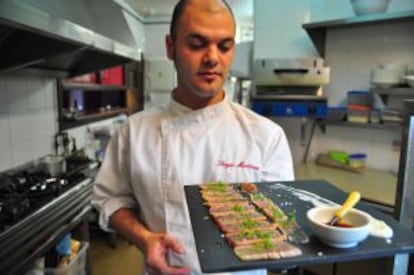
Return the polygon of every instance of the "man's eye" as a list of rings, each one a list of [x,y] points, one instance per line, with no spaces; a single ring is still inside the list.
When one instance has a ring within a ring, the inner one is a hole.
[[[192,49],[201,49],[204,45],[200,43],[192,43],[194,44],[191,44],[188,46]]]
[[[223,45],[219,45],[219,47],[220,51],[225,52],[223,53],[227,52],[232,49],[233,45],[234,44],[221,44]]]

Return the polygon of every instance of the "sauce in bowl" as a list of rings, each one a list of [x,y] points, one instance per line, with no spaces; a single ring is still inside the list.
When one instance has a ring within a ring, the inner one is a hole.
[[[327,224],[327,225],[337,227],[349,228],[353,228],[354,226],[351,224],[344,221],[337,221],[335,224],[331,225]]]

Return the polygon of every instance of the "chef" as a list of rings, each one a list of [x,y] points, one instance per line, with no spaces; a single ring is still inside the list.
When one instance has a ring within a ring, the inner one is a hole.
[[[146,271],[151,274],[202,274],[197,254],[183,186],[218,181],[234,182],[259,181],[288,181],[294,179],[291,154],[286,137],[280,126],[240,105],[227,100],[224,86],[234,54],[235,42],[235,22],[231,9],[223,0],[189,0],[178,2],[174,10],[169,33],[166,37],[167,56],[175,63],[177,74],[177,87],[172,91],[169,104],[164,107],[143,111],[133,115],[115,134],[108,145],[104,159],[94,185],[93,204],[100,213],[99,223],[104,230],[114,230],[138,247],[145,256]],[[266,274],[265,270],[243,272],[251,274]]]

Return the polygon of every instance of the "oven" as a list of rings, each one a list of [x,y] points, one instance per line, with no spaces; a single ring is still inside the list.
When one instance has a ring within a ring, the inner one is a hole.
[[[252,105],[252,109],[258,113],[267,116],[314,117],[321,119],[327,116],[327,99],[323,96],[322,85],[329,83],[330,77],[330,68],[325,66],[322,59],[318,58],[290,59],[256,59],[254,65],[254,84],[251,97]]]
[[[21,274],[28,270],[36,259],[43,256],[65,235],[83,222],[87,227],[87,219],[91,208],[90,203],[93,179],[87,175],[89,171],[97,166],[94,162],[87,159],[78,157],[73,159],[67,158],[67,172],[58,176],[53,177],[41,171],[33,165],[29,165],[3,173],[0,178],[0,274]],[[89,238],[86,231],[84,238]]]

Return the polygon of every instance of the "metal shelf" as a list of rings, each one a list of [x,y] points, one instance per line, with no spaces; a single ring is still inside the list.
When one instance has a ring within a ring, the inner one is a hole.
[[[397,96],[401,96],[414,97],[414,88],[406,87],[397,87],[393,88],[372,88],[371,87],[370,92],[375,93],[381,95],[386,95],[393,96],[393,95]]]
[[[85,91],[107,91],[126,90],[127,88],[126,86],[120,85],[109,85],[90,83],[80,83],[63,81],[62,84],[62,89],[64,90],[68,90],[81,89]]]
[[[124,113],[127,114],[129,109],[125,108],[115,108],[113,109],[108,111],[92,113],[85,115],[80,116],[74,119],[63,119],[60,123],[60,130],[64,130],[72,128],[77,127],[94,122],[113,117],[117,117],[116,116]]]
[[[325,55],[325,51],[326,33],[328,29],[339,28],[344,28],[362,26],[377,26],[380,24],[386,24],[402,22],[414,22],[414,9],[409,11],[399,12],[367,15],[327,21],[316,22],[303,24],[302,26],[308,34],[319,53],[322,57]]]
[[[322,120],[318,121],[318,122],[321,127],[329,125],[334,126],[354,127],[355,128],[364,128],[364,129],[368,128],[372,129],[393,130],[401,131],[402,129],[400,124],[398,123],[362,123],[343,121],[337,121]]]

